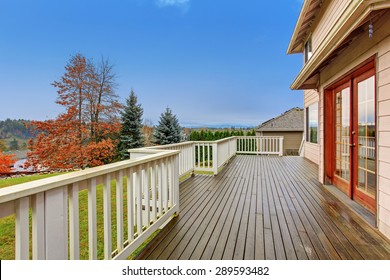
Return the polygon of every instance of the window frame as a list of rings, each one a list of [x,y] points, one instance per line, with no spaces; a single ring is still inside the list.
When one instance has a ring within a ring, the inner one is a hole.
[[[306,107],[306,123],[305,128],[306,132],[305,139],[307,143],[318,144],[319,140],[319,134],[318,136],[319,128],[319,102],[314,102]],[[312,128],[316,128],[315,132],[316,132],[315,138],[314,140],[314,135],[312,135]],[[311,125],[311,121],[316,121],[316,126]],[[314,120],[312,116],[316,117],[314,118]]]
[[[312,38],[310,34],[308,38],[305,42],[304,45],[304,61],[305,63],[309,61],[313,54],[312,45]]]

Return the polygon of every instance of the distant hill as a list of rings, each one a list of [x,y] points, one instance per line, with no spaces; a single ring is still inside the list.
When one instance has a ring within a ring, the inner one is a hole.
[[[5,139],[14,138],[26,140],[30,138],[34,137],[33,132],[31,129],[26,128],[26,123],[30,123],[30,121],[21,119],[17,120],[5,119],[7,120],[1,121],[0,122],[0,139]]]

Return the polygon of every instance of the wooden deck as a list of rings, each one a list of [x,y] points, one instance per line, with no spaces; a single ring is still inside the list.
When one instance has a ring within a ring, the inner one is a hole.
[[[182,183],[180,187],[180,215],[170,224],[162,230],[143,252],[139,255],[139,259],[207,259],[239,259],[382,259],[390,259],[390,242],[336,198],[317,181],[317,166],[300,157],[236,156],[217,177],[198,175]]]

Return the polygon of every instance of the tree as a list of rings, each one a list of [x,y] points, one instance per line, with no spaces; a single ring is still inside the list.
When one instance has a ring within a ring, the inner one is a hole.
[[[154,143],[159,145],[163,145],[177,143],[181,142],[181,128],[179,124],[178,118],[172,112],[171,108],[166,108],[166,111],[161,114],[159,122],[155,129],[154,135]]]
[[[143,124],[142,131],[144,141],[144,145],[145,147],[152,146],[153,144],[153,137],[154,129],[152,120],[148,119],[145,119]]]
[[[19,150],[19,146],[18,142],[14,137],[12,141],[10,141],[9,146],[10,150]]]
[[[70,59],[65,68],[65,72],[60,79],[52,84],[57,90],[58,97],[56,103],[65,108],[65,113],[60,114],[56,119],[42,122],[32,122],[29,126],[35,131],[36,139],[29,141],[28,147],[31,151],[28,155],[28,163],[34,167],[41,166],[54,169],[73,169],[99,165],[111,162],[115,154],[116,138],[120,128],[118,113],[121,106],[115,93],[115,76],[113,72],[113,67],[108,61],[103,59],[100,65],[94,64],[92,60],[88,60],[81,54],[76,54]]]
[[[10,165],[11,167],[15,162],[14,155],[7,155],[3,154],[0,150],[0,173],[7,173],[11,171]]]
[[[143,109],[140,104],[137,104],[137,97],[132,89],[128,99],[126,99],[126,105],[122,112],[122,121],[120,135],[120,141],[118,146],[118,150],[119,154],[122,159],[128,158],[129,154],[128,149],[143,147],[142,122]]]
[[[0,152],[7,150],[7,148],[3,140],[0,139]]]

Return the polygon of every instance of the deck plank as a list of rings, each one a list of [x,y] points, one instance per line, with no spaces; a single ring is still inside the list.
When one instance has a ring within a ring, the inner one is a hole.
[[[331,193],[318,182],[318,166],[300,157],[284,157],[241,155],[236,157],[216,176],[196,175],[180,184],[180,213],[167,227],[163,229],[138,257],[140,259],[230,259],[375,259],[390,259],[390,245],[389,241]]]

